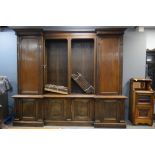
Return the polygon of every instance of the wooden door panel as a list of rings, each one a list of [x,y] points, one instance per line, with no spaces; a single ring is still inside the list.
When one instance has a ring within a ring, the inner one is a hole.
[[[15,110],[14,108],[15,116],[15,121],[34,121],[41,120],[43,119],[43,115],[42,102],[38,99],[16,99],[15,102]]]
[[[48,120],[64,120],[65,118],[65,108],[66,110],[65,106],[66,106],[65,104],[65,100],[61,99],[51,99],[47,101],[45,108],[45,119]]]
[[[153,112],[151,106],[147,106],[147,105],[142,106],[140,105],[141,106],[136,106],[136,110],[135,114],[136,118],[141,118],[146,119],[147,118],[151,119],[153,115]]]
[[[117,119],[117,108],[116,101],[112,102],[111,101],[109,102],[110,101],[105,101],[104,104],[104,121],[116,121]]]
[[[97,62],[97,87],[98,85],[97,92],[99,94],[120,94],[121,90],[121,68],[120,47],[121,40],[120,37],[99,37],[98,39]]]
[[[21,105],[22,115],[21,119],[24,121],[24,120],[27,121],[29,120],[34,121],[36,118],[36,109],[37,105],[35,104],[37,104],[34,99],[22,99],[20,102]]]
[[[40,94],[42,90],[42,80],[43,74],[41,66],[42,66],[43,62],[43,52],[41,47],[42,39],[41,37],[25,36],[24,37],[20,37],[20,42],[19,55],[18,59],[19,61],[18,72],[19,70],[19,92],[22,94]]]
[[[92,116],[93,118],[92,113],[92,101],[89,99],[76,99],[72,100],[72,114],[73,120],[78,121],[88,121],[93,119]]]
[[[122,106],[124,107],[122,103],[123,102],[121,102],[117,100],[97,100],[96,103],[97,105],[95,107],[95,118],[97,121],[106,122],[118,122],[122,120],[123,120],[124,116],[124,111],[122,110]]]

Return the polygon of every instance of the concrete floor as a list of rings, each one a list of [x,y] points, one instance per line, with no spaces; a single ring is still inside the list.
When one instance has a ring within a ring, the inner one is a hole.
[[[92,126],[93,127],[89,126],[52,126],[36,127],[26,127],[14,126],[11,124],[7,125],[3,124],[2,127],[2,129],[97,129],[99,128],[95,128]],[[152,126],[144,125],[138,125],[136,126],[131,124],[131,122],[127,121],[127,125],[126,129],[155,129],[155,120]],[[104,129],[103,127],[102,129]]]

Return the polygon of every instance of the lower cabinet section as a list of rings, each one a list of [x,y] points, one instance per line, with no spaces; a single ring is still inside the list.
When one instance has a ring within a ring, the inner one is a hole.
[[[45,110],[44,116],[45,120],[55,120],[59,121],[61,120],[65,120],[66,116],[65,111],[67,110],[66,107],[67,105],[66,100],[60,99],[47,99],[49,100],[45,100],[44,105],[44,112]]]
[[[94,105],[92,100],[90,99],[47,99],[45,103],[44,101],[44,120],[46,125],[93,125],[93,117],[94,119],[93,110],[94,109],[93,107]]]
[[[93,111],[94,109],[94,105],[93,100],[89,99],[73,99],[72,102],[72,108],[71,106],[72,110],[71,109],[72,113],[72,120],[77,121],[93,121],[94,119],[94,115]]]
[[[141,92],[135,91],[132,100],[130,96],[130,107],[129,111],[130,116],[129,118],[131,122],[135,125],[148,125],[152,126],[153,124],[153,119],[154,103],[154,94],[153,92],[149,92],[145,91],[146,92]]]
[[[152,109],[151,105],[137,105],[135,111],[136,111],[135,114],[136,115],[135,118],[134,123],[135,125],[142,124],[147,124],[151,126],[153,123],[153,107]]]
[[[70,109],[70,107],[68,101],[64,99],[45,99],[44,102],[44,119],[45,125],[60,125],[67,120],[68,117],[69,119],[68,112]]]
[[[26,126],[43,126],[43,115],[42,100],[38,99],[26,99],[22,98],[24,99],[16,99],[15,106],[15,119],[13,124],[19,126],[17,125]]]
[[[124,118],[124,98],[122,99],[113,98],[107,99],[106,98],[96,99],[93,97],[89,98],[75,97],[68,97],[54,98],[50,97],[44,98],[28,98],[20,97],[19,99],[19,96],[15,98],[15,116],[14,125],[23,126],[33,126],[54,125],[65,126],[69,125],[74,126],[88,126],[114,128],[125,128],[126,124]]]
[[[99,127],[118,128],[125,128],[126,126],[126,124],[124,118],[125,113],[124,112],[124,102],[123,100],[107,99],[97,99],[95,105],[95,121],[94,125],[95,127]]]

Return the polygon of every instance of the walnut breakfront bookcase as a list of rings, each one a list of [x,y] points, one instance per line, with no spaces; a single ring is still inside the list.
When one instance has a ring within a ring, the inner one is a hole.
[[[126,128],[125,118],[125,112],[124,101],[126,97],[122,95],[122,58],[123,34],[125,29],[119,28],[113,28],[97,29],[94,31],[73,31],[46,31],[39,29],[17,29],[15,30],[18,37],[18,94],[13,96],[15,100],[15,118],[13,124],[20,126],[32,126],[57,125],[92,126],[99,127]],[[95,89],[94,94],[85,94],[75,82],[71,79],[71,75],[77,72],[81,73],[85,78]],[[67,95],[45,92],[43,87],[49,83],[64,86],[68,88],[68,93]]]

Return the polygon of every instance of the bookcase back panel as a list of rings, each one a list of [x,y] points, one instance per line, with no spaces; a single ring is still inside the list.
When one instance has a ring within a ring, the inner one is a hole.
[[[94,40],[92,39],[75,39],[73,40],[72,41],[71,58],[72,70],[72,74],[74,74],[78,72],[82,74],[88,82],[92,85],[94,85]],[[83,91],[72,79],[72,93],[83,93]]]
[[[68,74],[67,63],[68,52],[67,45],[67,40],[57,40],[51,39],[53,40],[47,40],[46,43],[47,61],[47,83],[49,84],[53,84],[58,85],[67,86],[67,78]]]
[[[99,39],[98,37],[98,41],[97,60],[97,80],[96,78],[98,88],[97,93],[102,94],[120,94],[121,76],[120,55],[120,38],[118,37],[100,37]]]

